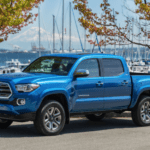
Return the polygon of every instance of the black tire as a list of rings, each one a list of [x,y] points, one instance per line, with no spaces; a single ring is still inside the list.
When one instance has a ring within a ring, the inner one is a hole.
[[[38,111],[36,117],[35,122],[34,120],[34,125],[38,132],[42,134],[47,136],[52,135],[57,135],[61,132],[64,127],[66,119],[65,111],[62,105],[58,102],[54,100],[50,100],[48,101],[42,105]],[[57,112],[58,115],[59,113],[60,115],[56,116],[58,117],[55,117]],[[58,129],[55,129],[56,128]]]
[[[106,114],[104,113],[100,113],[102,114],[93,114],[85,115],[85,117],[91,121],[96,121],[94,122],[100,121],[104,118]]]
[[[134,108],[131,113],[133,122],[137,125],[140,126],[148,126],[150,125],[150,97],[148,96],[141,96],[140,100],[139,101]],[[149,116],[149,120],[148,122],[148,118]],[[145,118],[144,116],[145,113]],[[147,105],[148,103],[149,105]],[[149,112],[148,110],[149,108]]]
[[[12,123],[14,121],[8,120],[0,119],[0,129],[5,129],[9,127]]]

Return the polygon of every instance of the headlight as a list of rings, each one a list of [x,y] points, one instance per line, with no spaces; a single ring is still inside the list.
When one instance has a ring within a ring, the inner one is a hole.
[[[29,92],[33,91],[39,87],[41,85],[37,84],[17,84],[19,85],[15,85],[16,90],[19,92]]]

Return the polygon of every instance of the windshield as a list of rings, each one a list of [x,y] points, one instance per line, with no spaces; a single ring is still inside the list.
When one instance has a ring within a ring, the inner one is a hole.
[[[46,73],[60,75],[68,75],[69,72],[74,63],[75,63],[76,59],[77,58],[57,57],[40,57],[40,58],[36,60],[27,67],[23,72],[34,73]]]

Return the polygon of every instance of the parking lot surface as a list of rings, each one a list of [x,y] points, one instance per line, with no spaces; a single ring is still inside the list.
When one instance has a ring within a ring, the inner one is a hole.
[[[62,131],[60,135],[56,136],[42,136],[37,133],[34,127],[32,122],[18,123],[14,122],[9,128],[4,130],[0,129],[0,150],[101,150],[133,150],[150,149],[150,127],[136,127],[130,118],[117,118],[105,119],[100,122],[93,122],[89,121],[84,118],[72,118],[70,124],[65,126],[64,130]]]

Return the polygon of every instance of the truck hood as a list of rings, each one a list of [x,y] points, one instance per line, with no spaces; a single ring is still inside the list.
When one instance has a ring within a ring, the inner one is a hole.
[[[18,84],[22,83],[20,84],[27,83],[36,83],[43,82],[49,80],[60,80],[64,79],[64,80],[68,78],[68,76],[63,76],[51,74],[37,73],[26,73],[22,72],[20,73],[16,73],[4,74],[0,75],[0,81],[5,81],[9,82],[10,81],[14,82],[14,84],[17,84],[20,83]]]

